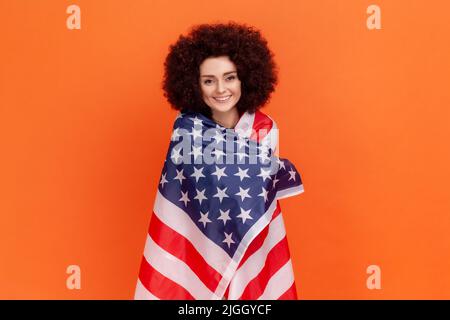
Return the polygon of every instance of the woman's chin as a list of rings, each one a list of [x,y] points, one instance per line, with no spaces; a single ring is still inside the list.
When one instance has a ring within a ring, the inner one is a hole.
[[[231,110],[236,106],[231,103],[223,104],[224,105],[220,104],[214,103],[212,108],[213,112],[227,112]]]

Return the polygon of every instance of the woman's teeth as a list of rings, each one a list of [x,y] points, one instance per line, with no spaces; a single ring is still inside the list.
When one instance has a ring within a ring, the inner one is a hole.
[[[221,98],[215,97],[214,98],[216,101],[220,102],[224,102],[229,100],[231,96],[230,94],[230,96]]]

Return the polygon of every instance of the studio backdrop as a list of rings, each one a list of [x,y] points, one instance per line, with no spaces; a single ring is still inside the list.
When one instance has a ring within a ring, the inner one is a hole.
[[[298,0],[231,0],[224,2],[147,0],[120,1],[116,0],[0,0],[0,299],[132,299],[162,168],[177,112],[166,102],[161,86],[165,60],[170,44],[196,24],[234,21],[256,27],[268,41],[279,69],[279,82],[268,104],[261,110],[272,117],[279,126],[279,153],[293,162],[302,176],[305,193],[281,200],[299,299],[450,299],[450,125],[450,43],[449,2],[445,0],[308,1]]]

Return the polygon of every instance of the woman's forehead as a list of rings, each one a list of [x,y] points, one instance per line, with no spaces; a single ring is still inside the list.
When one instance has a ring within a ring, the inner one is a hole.
[[[206,76],[225,75],[229,73],[236,72],[236,67],[234,63],[226,56],[219,57],[211,57],[206,59],[201,63],[200,68],[200,72],[202,76]]]

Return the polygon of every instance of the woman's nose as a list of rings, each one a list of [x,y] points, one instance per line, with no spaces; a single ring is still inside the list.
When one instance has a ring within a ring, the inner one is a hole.
[[[222,81],[218,81],[217,88],[217,92],[219,92],[220,93],[225,91],[225,85]]]

